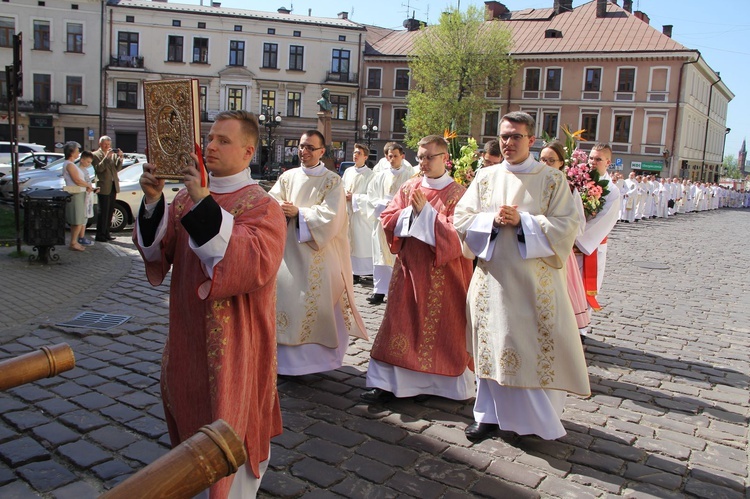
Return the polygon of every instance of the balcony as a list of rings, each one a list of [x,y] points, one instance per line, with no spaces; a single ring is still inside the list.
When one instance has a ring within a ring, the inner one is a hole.
[[[351,83],[358,84],[358,73],[344,73],[327,71],[326,76],[326,82],[330,82]]]
[[[110,59],[110,67],[133,68],[137,68],[142,69],[144,66],[144,56],[138,56],[120,55],[118,56],[112,56]]]
[[[56,102],[37,100],[30,101],[28,100],[18,100],[18,111],[26,113],[32,112],[33,113],[42,113],[59,114],[60,103]],[[9,110],[9,105],[7,100],[3,99],[0,103],[0,110]]]

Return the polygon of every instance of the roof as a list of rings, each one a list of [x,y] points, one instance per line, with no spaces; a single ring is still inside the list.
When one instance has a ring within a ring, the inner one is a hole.
[[[607,15],[603,18],[596,18],[597,1],[593,0],[570,11],[555,15],[553,9],[527,9],[511,12],[508,19],[490,21],[501,23],[512,31],[513,39],[513,56],[529,55],[591,53],[685,52],[690,50],[616,4],[607,2]],[[407,56],[412,49],[414,37],[419,35],[419,31],[389,30],[368,26],[366,56]],[[550,28],[561,32],[562,36],[557,38],[546,38],[545,34]]]
[[[166,1],[128,0],[108,0],[107,4],[111,6],[189,13],[263,20],[269,20],[301,24],[318,25],[341,28],[363,30],[363,26],[348,19],[309,16],[272,12],[220,7],[171,3]]]

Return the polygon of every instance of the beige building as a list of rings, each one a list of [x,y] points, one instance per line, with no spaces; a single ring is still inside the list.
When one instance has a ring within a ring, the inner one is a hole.
[[[331,125],[334,154],[341,160],[348,143],[349,150],[355,134],[358,100],[360,55],[364,47],[365,29],[349,20],[344,12],[337,19],[295,15],[282,8],[276,13],[223,8],[218,2],[208,7],[156,1],[122,0],[108,5],[104,49],[107,58],[104,85],[106,108],[104,123],[106,131],[123,150],[144,151],[146,144],[143,117],[142,81],[166,78],[195,78],[199,79],[202,131],[205,138],[216,112],[229,109],[242,109],[272,117],[277,126],[262,128],[263,143],[255,162],[262,165],[267,162],[290,163],[296,160],[296,144],[303,131],[318,126],[318,101],[324,88],[329,88],[332,107]]]
[[[18,141],[41,143],[50,151],[55,151],[55,145],[73,139],[87,148],[92,148],[99,133],[100,106],[101,44],[102,2],[91,0],[52,2],[48,5],[36,0],[14,0],[11,8],[4,7],[0,13],[0,140],[8,140],[10,135],[5,67],[13,63],[12,37],[19,32],[22,36],[23,95],[19,98]]]
[[[485,1],[487,22],[501,22],[512,31],[514,44],[512,56],[521,65],[518,74],[498,93],[488,95],[498,106],[475,120],[472,135],[482,142],[496,137],[499,117],[508,111],[523,110],[537,118],[537,134],[562,138],[561,126],[568,125],[574,130],[585,129],[587,141],[581,146],[588,149],[596,140],[612,144],[616,170],[650,172],[664,176],[681,176],[712,181],[717,178],[723,150],[728,102],[735,96],[696,50],[688,49],[671,38],[671,26],[666,26],[660,31],[649,25],[648,16],[642,12],[632,12],[632,1],[624,1],[622,7],[608,0],[595,0],[573,9],[571,0],[550,0],[550,8],[509,11],[502,3]],[[363,66],[368,78],[363,85],[362,116],[373,118],[380,128],[376,143],[404,139],[403,120],[406,110],[404,86],[409,85],[407,57],[418,31],[397,31],[369,28]]]

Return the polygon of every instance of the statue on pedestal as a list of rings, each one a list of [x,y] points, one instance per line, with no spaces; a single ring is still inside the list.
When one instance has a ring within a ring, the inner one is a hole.
[[[320,108],[320,112],[331,112],[332,106],[330,99],[330,91],[328,88],[324,88],[321,94],[321,98],[317,102]]]

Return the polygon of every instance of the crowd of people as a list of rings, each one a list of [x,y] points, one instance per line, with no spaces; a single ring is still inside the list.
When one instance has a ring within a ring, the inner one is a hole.
[[[284,172],[267,194],[245,168],[256,151],[259,135],[256,116],[244,111],[227,111],[217,114],[204,153],[210,182],[202,183],[198,156],[184,172],[185,189],[167,207],[154,165],[146,164],[140,182],[145,194],[132,237],[144,261],[148,280],[158,286],[171,269],[169,334],[162,361],[162,394],[171,441],[176,446],[204,425],[222,417],[247,445],[248,461],[238,472],[212,486],[211,497],[255,497],[270,456],[270,440],[282,430],[276,379],[324,372],[342,367],[350,337],[369,338],[354,299],[353,283],[372,280],[371,305],[385,304],[383,320],[373,341],[363,400],[372,404],[389,403],[393,398],[438,396],[461,401],[474,398],[474,421],[464,431],[473,442],[504,432],[555,439],[566,434],[560,419],[567,393],[589,396],[590,387],[580,334],[586,333],[604,272],[606,236],[621,216],[621,188],[610,188],[603,210],[588,221],[562,170],[564,158],[561,145],[547,144],[538,162],[529,151],[536,140],[534,118],[518,111],[501,118],[499,140],[486,144],[481,167],[468,187],[458,184],[449,173],[449,149],[444,137],[432,134],[419,140],[416,166],[406,162],[402,145],[387,143],[383,160],[371,170],[365,163],[369,149],[356,143],[351,167],[340,177],[320,161],[326,149],[325,137],[315,129],[303,133],[298,144],[300,167]],[[595,145],[588,159],[606,180],[612,154],[606,143]]]

